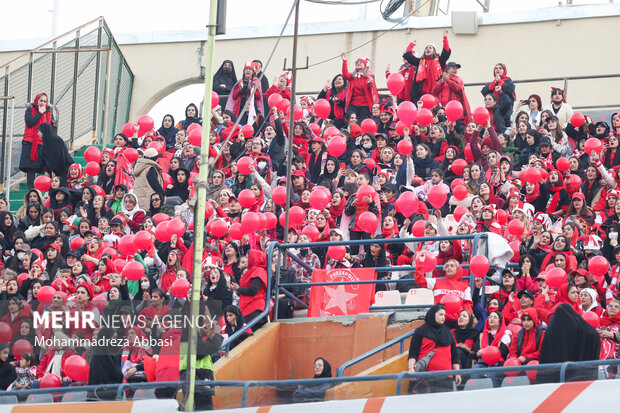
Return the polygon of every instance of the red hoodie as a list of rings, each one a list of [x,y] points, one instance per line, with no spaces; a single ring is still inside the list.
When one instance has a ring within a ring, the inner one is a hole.
[[[459,266],[455,275],[451,278],[439,279],[434,278],[426,279],[423,266],[417,266],[414,275],[415,280],[418,286],[432,290],[434,295],[434,303],[439,305],[443,296],[447,294],[454,295],[462,299],[462,306],[456,313],[446,313],[446,321],[457,321],[460,311],[464,309],[472,313],[473,305],[471,291],[468,283],[461,280],[463,269]]]
[[[531,330],[527,331],[522,327],[516,338],[511,341],[510,350],[509,354],[511,358],[523,356],[527,360],[538,360],[539,358],[541,345],[545,334],[544,330],[539,329],[540,322],[539,322],[536,310],[532,308],[527,308],[521,316],[526,314],[530,316],[534,322],[534,326]]]
[[[250,287],[253,279],[258,278],[263,282],[257,293],[253,296],[240,294],[239,299],[239,307],[245,317],[246,316],[257,310],[264,310],[266,302],[267,274],[267,258],[264,252],[255,249],[251,249],[248,254],[248,269],[242,276],[239,283],[239,287]]]

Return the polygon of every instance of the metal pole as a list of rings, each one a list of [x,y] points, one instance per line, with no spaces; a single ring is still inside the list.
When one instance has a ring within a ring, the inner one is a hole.
[[[203,114],[203,123],[199,174],[199,181],[197,185],[197,201],[194,215],[195,219],[194,225],[195,229],[193,260],[192,293],[191,298],[191,322],[197,320],[201,295],[202,268],[205,228],[205,213],[206,193],[208,182],[210,136],[212,97],[212,87],[213,67],[217,17],[217,0],[210,0],[207,46],[205,61],[204,94],[204,107],[208,109]],[[195,375],[197,336],[197,328],[191,328],[189,333],[187,362],[188,384],[185,402],[185,411],[194,411],[194,390],[196,379]]]
[[[70,151],[74,151],[75,127],[77,93],[78,79],[79,53],[80,52],[76,51],[74,57],[73,89],[72,94],[71,124],[70,127]],[[80,30],[77,29],[75,43],[76,41],[76,49],[79,49],[80,41]]]
[[[26,98],[27,102],[31,102],[32,90],[33,68],[33,54],[32,51],[29,55],[28,71],[27,88],[27,94]]]
[[[7,103],[5,102],[3,106],[3,115],[2,138],[2,159],[6,159],[7,152],[6,148],[7,134],[7,111],[8,113]],[[5,70],[4,85],[4,95],[9,97],[9,86],[10,68],[8,65]],[[5,177],[6,177],[4,168],[0,168],[0,183],[4,183]],[[6,172],[10,175],[10,170]]]
[[[118,105],[120,94],[120,86],[122,78],[122,69],[124,61],[123,55],[121,55],[121,59],[119,63],[118,72],[117,77],[116,92],[115,100],[113,108],[113,117],[112,130],[114,134],[116,130],[118,111]]]
[[[290,208],[292,191],[291,172],[292,166],[293,144],[294,120],[294,110],[296,99],[295,95],[296,91],[297,47],[298,35],[299,9],[300,1],[297,0],[295,7],[294,35],[293,40],[292,73],[291,96],[290,106],[289,127],[287,162],[287,168],[286,172],[287,176],[286,182],[287,182],[286,204],[285,215],[284,242],[288,243],[289,217],[289,213]]]
[[[56,71],[57,55],[56,53],[52,53],[51,72],[50,87],[50,91],[49,102],[51,103],[55,103],[55,79]],[[57,47],[57,43],[58,42],[54,41],[52,47],[55,50]]]
[[[110,90],[111,63],[111,49],[107,54],[107,58],[106,79],[104,83],[105,90],[103,106],[103,115],[102,122],[103,120],[102,135],[102,139],[101,141],[104,148],[105,148],[107,143],[108,137],[108,122],[109,112]]]
[[[7,160],[7,169],[6,182],[7,182],[5,190],[7,202],[10,198],[11,173],[13,153],[12,143],[13,135],[14,118],[15,100],[14,95],[11,99],[11,109],[10,116],[8,140],[9,150],[9,155],[10,156],[3,158]],[[7,102],[5,100],[5,107]]]
[[[93,138],[97,139],[96,138],[97,122],[97,116],[99,112],[99,108],[98,101],[99,97],[100,77],[100,72],[101,52],[97,50],[96,59],[95,88],[94,93],[93,111],[92,130]],[[98,30],[97,47],[101,49],[102,45],[103,22],[101,19],[99,22]]]

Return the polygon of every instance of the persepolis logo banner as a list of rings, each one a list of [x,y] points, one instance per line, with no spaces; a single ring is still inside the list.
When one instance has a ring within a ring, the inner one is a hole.
[[[374,296],[375,284],[347,284],[341,285],[315,286],[311,287],[310,303],[308,313],[308,317],[352,315],[368,312],[371,301]],[[312,282],[335,282],[368,281],[377,279],[373,268],[357,268],[351,269],[313,270]]]

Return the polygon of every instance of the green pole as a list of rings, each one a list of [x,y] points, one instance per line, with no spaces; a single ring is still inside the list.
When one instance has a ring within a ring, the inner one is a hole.
[[[193,268],[191,302],[191,314],[192,326],[190,330],[188,346],[188,384],[185,403],[185,411],[194,411],[194,392],[196,377],[196,370],[197,324],[199,309],[199,303],[201,296],[202,268],[205,222],[205,209],[209,161],[210,130],[211,120],[213,66],[217,16],[217,0],[210,0],[209,22],[208,27],[207,50],[205,61],[205,72],[204,79],[205,85],[203,123],[200,160],[199,181],[196,185],[197,191],[197,200],[195,208],[194,223],[195,230],[193,260]]]

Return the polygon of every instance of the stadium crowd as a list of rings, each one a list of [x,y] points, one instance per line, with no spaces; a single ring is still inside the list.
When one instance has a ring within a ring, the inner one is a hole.
[[[218,324],[202,327],[198,348],[200,378],[210,378],[222,338],[235,332],[260,314],[271,295],[279,301],[278,318],[290,318],[298,302],[267,289],[267,249],[270,243],[376,239],[369,247],[316,247],[292,249],[298,260],[285,259],[280,272],[282,282],[311,282],[313,269],[380,267],[417,264],[414,272],[377,273],[378,279],[410,279],[409,283],[377,284],[376,289],[430,288],[436,303],[412,341],[410,371],[497,365],[510,358],[524,364],[539,360],[546,329],[561,312],[565,319],[577,314],[588,323],[572,322],[586,335],[595,331],[601,344],[596,359],[620,358],[619,271],[620,196],[619,115],[613,114],[610,125],[573,111],[561,89],[521,98],[503,63],[497,63],[479,96],[466,96],[445,30],[440,51],[433,43],[417,49],[413,42],[406,47],[398,72],[385,71],[391,95],[380,95],[369,59],[357,58],[352,66],[343,53],[342,68],[315,96],[302,96],[291,109],[290,75],[286,72],[269,83],[258,60],[245,63],[238,79],[233,62],[226,59],[213,77],[213,89],[220,96],[210,124],[204,124],[198,105],[188,104],[183,121],[166,114],[159,128],[144,116],[114,135],[112,147],[86,149],[86,168],[73,161],[57,132],[46,93],[40,93],[26,111],[20,169],[26,173],[29,187],[21,206],[0,198],[0,355],[0,389],[20,389],[44,385],[98,384],[154,380],[178,380],[185,372],[186,361],[181,358],[178,370],[163,362],[164,347],[143,345],[145,338],[169,338],[187,346],[187,335],[156,321],[168,314],[188,314],[187,294],[193,270],[194,226],[202,128],[210,129],[206,216],[208,221],[204,249],[202,314],[222,314]],[[472,259],[472,240],[383,244],[382,239],[476,234],[482,231],[496,237],[489,254],[502,245],[510,251],[512,266],[476,275],[475,289],[470,289],[468,270],[461,267]],[[96,329],[34,327],[32,312],[64,311],[79,316],[92,310],[99,326],[104,318],[142,316],[147,325]],[[127,338],[125,345],[104,350],[70,345],[70,340],[96,337]],[[64,366],[74,354],[91,365],[90,373],[80,380]],[[287,184],[293,193],[288,240],[284,239],[284,206]],[[482,301],[483,275],[498,282],[499,289]],[[287,180],[286,157],[291,127],[293,154],[291,181]],[[500,349],[500,360],[482,355],[488,347]],[[425,272],[425,260],[443,265],[443,269]],[[291,290],[306,303],[310,289]],[[46,347],[35,337],[59,339]],[[429,365],[415,365],[433,350]],[[289,124],[289,111],[294,110],[295,123]],[[458,296],[457,306],[444,298]]]

